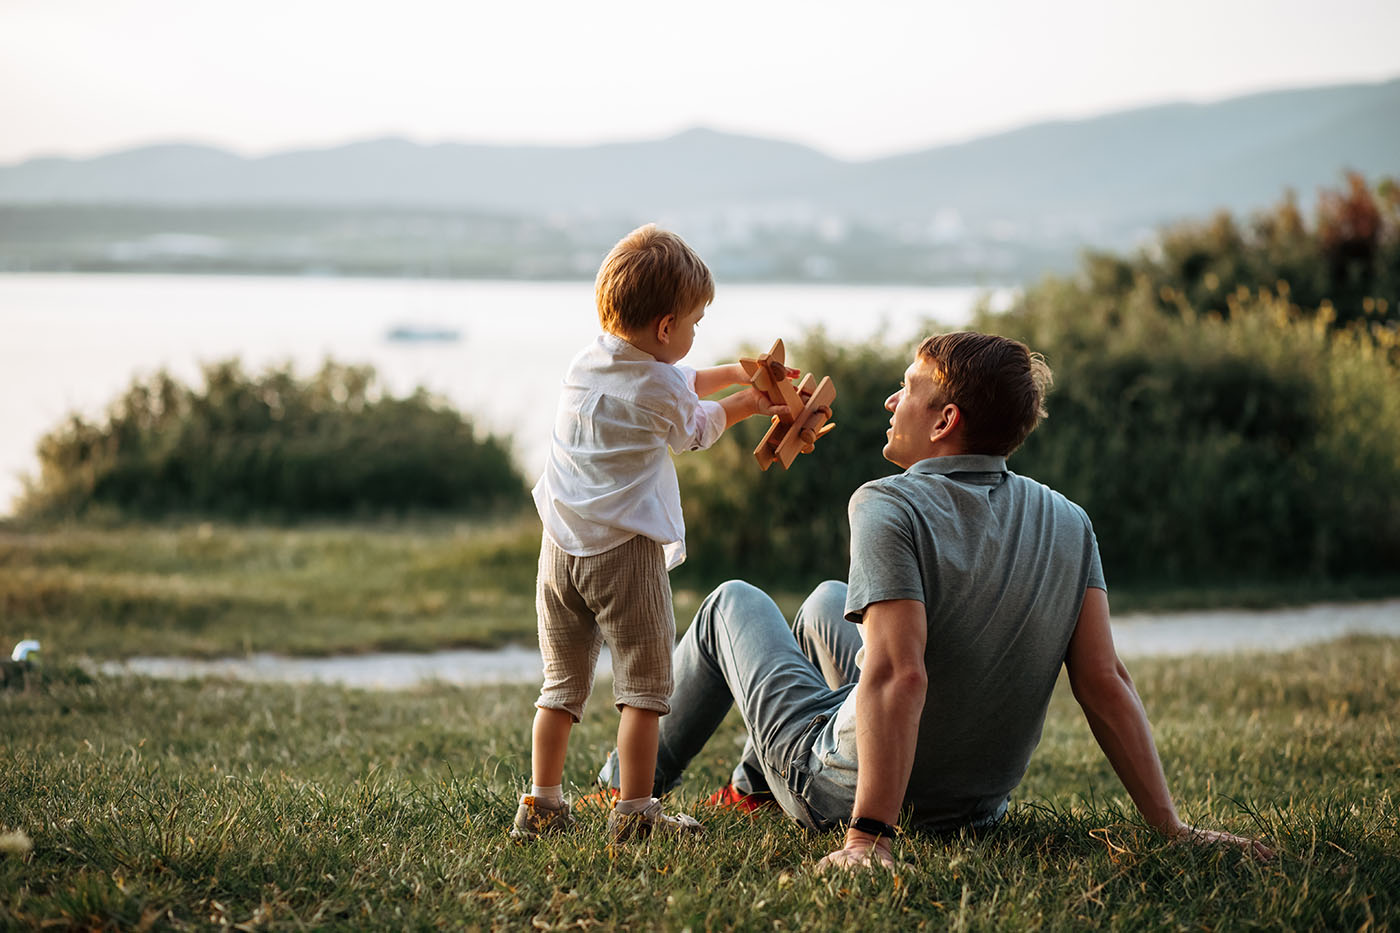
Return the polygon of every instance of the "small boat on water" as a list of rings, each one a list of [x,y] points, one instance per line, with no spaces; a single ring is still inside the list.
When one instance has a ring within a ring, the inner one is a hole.
[[[453,328],[427,325],[401,324],[393,327],[386,333],[385,340],[392,342],[432,342],[449,343],[458,342],[461,338],[461,332]]]

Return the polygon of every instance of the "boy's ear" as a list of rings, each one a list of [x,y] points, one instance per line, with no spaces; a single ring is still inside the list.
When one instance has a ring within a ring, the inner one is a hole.
[[[664,346],[669,344],[670,338],[677,322],[677,317],[675,313],[671,313],[663,316],[657,320],[655,335],[659,343]]]

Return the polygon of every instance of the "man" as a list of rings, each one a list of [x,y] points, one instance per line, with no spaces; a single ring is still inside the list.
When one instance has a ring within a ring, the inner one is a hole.
[[[823,584],[807,599],[790,629],[771,598],[745,583],[727,582],[708,597],[673,655],[676,683],[670,715],[662,719],[655,794],[671,788],[735,702],[750,738],[731,783],[715,800],[750,807],[771,799],[809,828],[824,830],[848,821],[846,845],[822,859],[819,867],[893,865],[889,841],[902,810],[915,827],[938,832],[993,824],[1002,817],[1041,734],[1048,702],[1062,662],[1097,741],[1145,819],[1169,837],[1239,845],[1267,858],[1267,848],[1247,838],[1190,828],[1175,811],[1142,705],[1113,645],[1105,586],[1092,527],[1083,510],[1051,489],[1007,470],[1005,460],[1040,422],[1050,372],[1043,360],[1016,341],[973,332],[931,337],[921,345],[899,389],[885,401],[891,418],[883,455],[906,472],[865,484],[850,499],[851,582]],[[616,775],[612,759],[599,777],[608,782]]]

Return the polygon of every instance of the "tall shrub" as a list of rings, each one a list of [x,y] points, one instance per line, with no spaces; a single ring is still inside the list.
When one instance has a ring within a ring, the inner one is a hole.
[[[1338,330],[1324,315],[1308,314],[1277,294],[1239,289],[1228,300],[1227,315],[1197,312],[1183,302],[1164,315],[1151,282],[1142,282],[1124,299],[1071,282],[1049,281],[1033,289],[1006,315],[983,312],[972,326],[1019,339],[1045,354],[1056,374],[1047,419],[1010,460],[1010,469],[1054,487],[1085,507],[1094,522],[1109,581],[1187,585],[1304,578],[1321,580],[1394,573],[1400,560],[1400,371],[1391,360],[1400,350],[1394,330],[1357,324]],[[765,425],[745,423],[705,454],[679,457],[691,555],[680,578],[699,586],[734,575],[767,585],[800,587],[825,577],[845,578],[848,561],[847,499],[862,482],[896,471],[880,457],[888,416],[881,407],[912,355],[912,346],[894,347],[876,342],[843,347],[817,336],[796,344],[789,358],[806,369],[832,374],[839,392],[834,416],[839,427],[789,470],[758,471],[750,453]]]
[[[1012,466],[1064,492],[1084,506],[1093,519],[1110,578],[1184,583],[1301,576],[1320,578],[1391,572],[1400,564],[1400,508],[1392,490],[1400,487],[1400,373],[1386,358],[1397,344],[1393,331],[1355,326],[1339,332],[1276,295],[1239,290],[1229,300],[1229,316],[1197,313],[1184,304],[1172,316],[1159,313],[1150,283],[1143,283],[1120,304],[1060,282],[1036,289],[1013,314],[980,319],[978,326],[1025,340],[1046,355],[1057,376],[1047,421],[1027,442]]]

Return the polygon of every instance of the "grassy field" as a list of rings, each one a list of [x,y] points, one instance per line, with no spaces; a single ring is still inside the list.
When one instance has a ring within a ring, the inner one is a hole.
[[[602,814],[586,811],[578,832],[529,846],[513,845],[505,835],[526,771],[533,688],[472,690],[437,687],[405,693],[116,679],[95,681],[49,662],[41,678],[0,691],[0,834],[20,829],[34,842],[31,853],[0,854],[0,928],[345,928],[890,930],[933,929],[1386,929],[1400,922],[1400,641],[1368,639],[1276,656],[1160,661],[1134,665],[1183,814],[1199,824],[1266,836],[1280,854],[1262,865],[1235,852],[1166,844],[1138,822],[1063,685],[1056,693],[1040,749],[1003,826],[980,839],[903,839],[898,848],[910,864],[896,872],[848,877],[817,877],[810,866],[838,837],[808,835],[778,816],[749,818],[704,809],[698,802],[723,780],[740,747],[733,715],[678,791],[678,801],[707,822],[706,837],[610,849],[602,840]],[[603,691],[574,735],[568,778],[583,785],[608,746],[616,722]]]
[[[534,580],[541,533],[534,515],[488,523],[435,519],[393,523],[280,527],[223,525],[204,522],[114,527],[0,528],[0,644],[8,645],[21,638],[40,638],[49,657],[234,656],[256,651],[316,655],[388,650],[422,651],[452,647],[491,647],[535,641]],[[703,595],[677,588],[677,615],[688,622]]]
[[[308,655],[535,643],[533,587],[540,532],[534,515],[489,523],[470,523],[436,519],[399,523],[315,525],[286,528],[193,522],[112,527],[70,526],[39,528],[0,527],[0,648],[24,638],[40,638],[50,658],[121,658],[136,655],[215,657],[262,651]],[[1400,593],[1400,578],[1324,585],[1304,581],[1210,590],[1113,587],[1114,611],[1225,606],[1265,606],[1330,599],[1356,599]],[[720,580],[696,581],[681,573],[674,578],[678,624],[685,628],[705,591]],[[778,603],[794,611],[802,593],[777,593]]]

